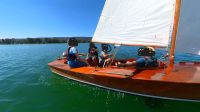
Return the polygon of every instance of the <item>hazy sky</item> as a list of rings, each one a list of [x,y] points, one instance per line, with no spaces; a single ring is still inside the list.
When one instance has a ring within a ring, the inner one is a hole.
[[[38,37],[43,37],[64,36],[93,36],[95,30],[98,22],[99,17],[101,13],[105,0],[1,0],[0,3],[0,38],[15,38]]]

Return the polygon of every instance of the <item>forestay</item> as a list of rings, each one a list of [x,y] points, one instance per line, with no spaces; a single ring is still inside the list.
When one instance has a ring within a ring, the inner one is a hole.
[[[180,52],[185,52],[189,53],[196,54],[200,55],[200,14],[199,12],[200,8],[199,3],[200,5],[200,0],[182,0],[181,13],[179,21],[179,26],[177,39],[176,50]]]
[[[105,5],[103,10],[97,27],[94,36],[92,40],[93,42],[106,43],[126,45],[146,46],[150,46],[167,47],[172,33],[174,18],[175,2],[177,1],[173,0],[106,0]]]

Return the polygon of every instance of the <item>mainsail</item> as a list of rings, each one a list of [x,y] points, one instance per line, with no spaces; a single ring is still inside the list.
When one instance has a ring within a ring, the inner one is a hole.
[[[93,38],[92,40],[93,42],[106,43],[125,45],[142,46],[148,46],[167,47],[169,44],[169,42],[172,32],[174,20],[174,15],[176,0],[106,0],[100,19]]]
[[[179,21],[179,25],[177,38],[176,51],[180,52],[184,52],[189,53],[200,55],[200,17],[199,8],[200,0],[182,0],[181,12]]]

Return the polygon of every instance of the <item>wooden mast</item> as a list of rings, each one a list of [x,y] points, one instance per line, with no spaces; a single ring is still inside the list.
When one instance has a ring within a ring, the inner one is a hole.
[[[166,73],[169,74],[173,68],[174,66],[174,58],[175,50],[176,42],[178,27],[179,20],[181,5],[181,0],[176,0],[175,12],[174,19],[174,23],[172,36],[171,41],[170,55],[169,62],[170,60],[169,65],[167,68]]]

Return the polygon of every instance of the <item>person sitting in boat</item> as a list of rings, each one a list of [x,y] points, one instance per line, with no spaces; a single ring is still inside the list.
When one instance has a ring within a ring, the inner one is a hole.
[[[87,63],[78,56],[83,54],[78,54],[78,50],[77,50],[76,46],[78,46],[78,40],[77,42],[76,38],[69,38],[68,42],[67,42],[69,47],[68,48],[66,52],[67,52],[67,64],[72,68],[76,68],[80,67],[87,66]]]
[[[104,67],[108,66],[111,62],[111,60],[110,56],[112,56],[112,54],[108,54],[108,51],[109,53],[112,49],[112,47],[110,45],[106,44],[101,44],[102,50],[101,54],[100,55],[100,61],[99,65],[103,67]]]
[[[98,54],[98,50],[94,43],[91,42],[89,45],[88,54],[87,61],[90,66],[98,66],[99,64]]]
[[[139,48],[138,51],[138,55],[143,57],[138,58],[136,61],[135,61],[124,63],[117,63],[118,68],[119,67],[123,67],[134,66],[138,69],[147,69],[151,68],[158,67],[159,64],[158,63],[157,58],[155,58],[155,49],[152,47],[141,47],[143,48]]]

